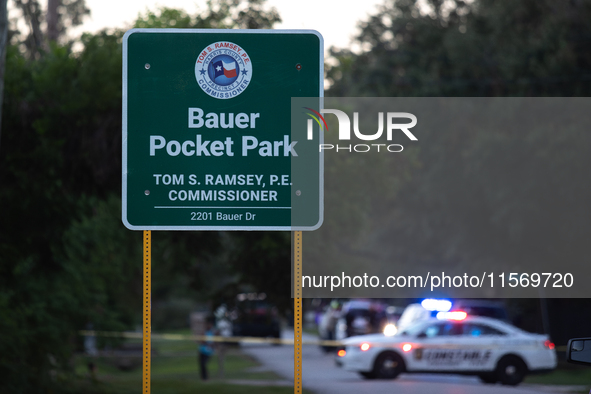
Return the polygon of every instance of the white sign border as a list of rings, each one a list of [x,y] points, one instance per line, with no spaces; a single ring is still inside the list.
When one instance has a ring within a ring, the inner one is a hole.
[[[322,36],[317,30],[304,29],[300,30],[294,29],[278,30],[272,29],[152,29],[142,28],[128,30],[123,36],[122,51],[122,171],[122,221],[126,228],[133,230],[194,231],[312,231],[317,229],[322,225],[324,218],[324,153],[320,151],[319,176],[319,222],[312,226],[167,226],[137,226],[130,224],[127,218],[127,163],[128,139],[127,132],[128,94],[128,37],[135,33],[175,33],[228,34],[312,34],[318,37],[320,42],[319,55],[319,97],[323,108],[324,88],[323,84],[324,78],[324,41]],[[320,132],[320,144],[323,144],[323,134]]]

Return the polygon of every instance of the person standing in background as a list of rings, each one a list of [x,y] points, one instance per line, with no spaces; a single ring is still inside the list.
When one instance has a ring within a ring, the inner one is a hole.
[[[214,313],[216,317],[216,326],[218,334],[223,337],[232,337],[232,324],[229,319],[226,305],[219,306]],[[224,368],[225,356],[228,344],[227,342],[219,342],[217,347],[218,369],[218,373],[219,377],[224,378]]]
[[[208,380],[208,375],[207,364],[214,351],[213,345],[213,341],[207,339],[200,342],[198,355],[201,377],[204,381]],[[214,336],[213,325],[209,319],[206,323],[206,327],[205,334],[206,338]]]

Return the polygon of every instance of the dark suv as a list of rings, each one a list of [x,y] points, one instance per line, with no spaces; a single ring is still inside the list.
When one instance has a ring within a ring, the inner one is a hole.
[[[267,301],[259,296],[243,299],[238,301],[232,315],[233,319],[232,326],[234,336],[259,337],[267,337],[280,338],[281,334],[280,321],[278,314],[277,308],[272,305]]]

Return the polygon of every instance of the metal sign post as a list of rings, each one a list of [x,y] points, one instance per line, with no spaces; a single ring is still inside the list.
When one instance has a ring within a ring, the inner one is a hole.
[[[150,394],[151,360],[151,231],[146,229],[143,233],[143,258],[144,262],[143,267],[144,278],[143,279],[143,311],[143,394]]]
[[[295,231],[294,234],[294,394],[301,394],[302,390],[302,322],[303,318],[301,286],[302,272],[302,231]]]
[[[122,197],[122,221],[128,229],[144,231],[144,393],[150,393],[150,256],[151,230],[233,231],[242,230],[294,231],[299,253],[296,277],[301,279],[301,231],[318,229],[323,219],[323,164],[318,149],[322,136],[317,132],[310,141],[306,136],[305,122],[293,129],[292,97],[323,97],[323,39],[319,32],[308,30],[131,29],[123,36]],[[301,392],[301,288],[297,279],[294,306],[296,310],[296,347],[295,392]],[[306,106],[318,107],[320,101]]]

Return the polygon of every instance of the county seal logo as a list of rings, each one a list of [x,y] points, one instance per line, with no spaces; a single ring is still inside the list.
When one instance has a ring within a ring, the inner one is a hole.
[[[203,91],[210,96],[219,99],[230,99],[237,96],[243,92],[249,84],[252,77],[252,66],[251,59],[243,48],[231,42],[225,41],[219,41],[209,45],[199,53],[195,66],[195,74],[197,82]]]

